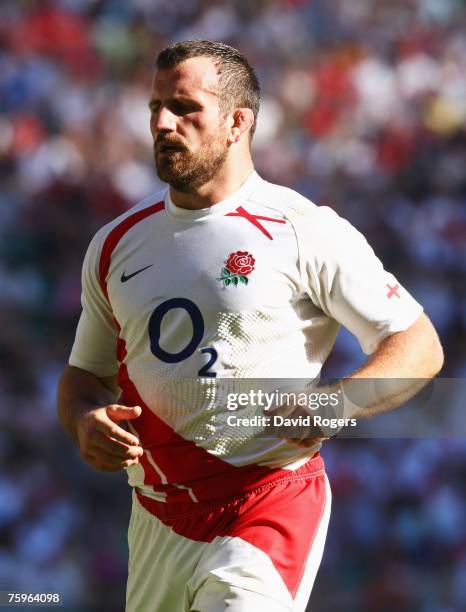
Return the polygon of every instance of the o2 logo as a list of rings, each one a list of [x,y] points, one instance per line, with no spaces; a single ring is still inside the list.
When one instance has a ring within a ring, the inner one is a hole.
[[[167,363],[177,363],[188,358],[195,352],[202,340],[205,328],[202,314],[198,307],[191,300],[184,298],[172,298],[160,304],[153,312],[150,318],[148,327],[150,342],[150,350],[160,360]],[[186,311],[191,319],[193,330],[192,338],[182,350],[176,353],[171,353],[164,350],[160,345],[161,327],[164,316],[173,309],[182,309]],[[216,373],[210,370],[215,363],[218,357],[217,351],[213,348],[200,348],[200,353],[210,355],[208,362],[199,370],[198,375],[204,377],[216,377]]]

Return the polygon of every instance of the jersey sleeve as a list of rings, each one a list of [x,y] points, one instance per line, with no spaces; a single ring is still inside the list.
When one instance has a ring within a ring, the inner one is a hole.
[[[423,310],[422,306],[404,289],[395,277],[385,269],[362,234],[328,207],[315,207],[312,213],[299,220],[297,233],[302,279],[305,290],[317,306],[328,316],[336,320],[356,336],[364,353],[369,354],[375,351],[382,340],[393,333],[407,329],[419,317]]]
[[[116,355],[117,339],[118,334],[113,317],[111,307],[102,290],[99,280],[99,263],[101,247],[100,233],[98,233],[91,242],[84,259],[82,271],[82,292],[81,297],[82,311],[77,328],[75,339],[69,360],[70,365],[89,371],[99,377],[106,377],[115,375],[118,371],[118,364]]]

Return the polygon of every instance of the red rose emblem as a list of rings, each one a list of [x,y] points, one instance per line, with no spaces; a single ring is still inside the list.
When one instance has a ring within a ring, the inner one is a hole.
[[[251,254],[245,251],[239,251],[229,255],[226,265],[227,270],[232,274],[237,274],[242,276],[246,276],[250,274],[254,269],[255,260]]]
[[[241,285],[248,285],[249,279],[246,277],[254,270],[255,262],[254,256],[246,251],[238,251],[230,254],[222,270],[222,275],[217,280],[222,282],[224,287],[227,287],[231,285],[238,287]]]

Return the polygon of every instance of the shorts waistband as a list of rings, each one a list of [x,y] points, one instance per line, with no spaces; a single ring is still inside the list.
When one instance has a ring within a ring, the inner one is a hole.
[[[300,467],[294,470],[279,469],[270,471],[267,477],[252,482],[240,491],[229,491],[208,500],[202,500],[198,502],[166,502],[158,501],[145,495],[135,488],[133,498],[150,513],[162,519],[186,516],[215,509],[220,505],[240,502],[249,495],[283,483],[314,478],[325,474],[325,465],[320,453],[316,453],[313,457]]]

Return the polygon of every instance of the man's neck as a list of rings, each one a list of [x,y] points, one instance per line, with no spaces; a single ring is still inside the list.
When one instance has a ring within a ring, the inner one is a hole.
[[[212,181],[203,185],[193,193],[186,193],[178,191],[170,186],[170,195],[173,202],[177,207],[187,209],[196,210],[210,207],[224,200],[236,192],[244,183],[254,170],[254,167],[251,160],[251,163],[232,171],[221,173],[215,177]]]

